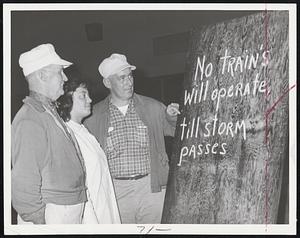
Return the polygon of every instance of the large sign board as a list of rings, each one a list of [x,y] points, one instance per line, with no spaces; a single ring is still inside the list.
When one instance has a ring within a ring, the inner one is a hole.
[[[288,11],[267,11],[224,22],[195,29],[191,33],[191,39],[183,90],[180,105],[182,112],[178,119],[171,163],[163,217],[163,223],[184,224],[253,224],[276,223],[281,190],[282,174],[284,162],[288,159],[289,142],[288,138],[289,132],[288,118],[289,112],[289,76]]]

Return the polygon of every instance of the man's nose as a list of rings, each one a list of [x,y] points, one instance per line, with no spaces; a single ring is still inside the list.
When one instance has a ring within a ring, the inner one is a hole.
[[[64,72],[62,72],[62,77],[63,75],[62,79],[63,77],[63,81],[66,81],[64,82],[68,81],[68,79]]]
[[[128,85],[132,86],[133,84],[133,77],[128,76],[128,77],[125,78],[125,83]]]
[[[88,95],[87,100],[87,102],[90,103],[92,102],[92,100]]]

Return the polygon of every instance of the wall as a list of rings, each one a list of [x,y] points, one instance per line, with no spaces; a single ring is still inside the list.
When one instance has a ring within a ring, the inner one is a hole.
[[[14,11],[12,14],[11,36],[12,96],[12,118],[21,105],[21,101],[27,93],[27,86],[18,63],[18,58],[20,54],[34,47],[39,44],[48,42],[54,44],[58,53],[66,59],[75,63],[77,68],[87,79],[92,84],[94,91],[92,94],[95,102],[99,101],[106,93],[101,81],[99,83],[100,76],[97,70],[99,63],[113,52],[117,52],[125,54],[128,58],[129,62],[137,66],[138,77],[152,78],[157,76],[168,75],[183,73],[185,69],[185,61],[186,53],[182,52],[169,55],[153,56],[153,38],[188,31],[193,27],[210,24],[227,19],[243,16],[252,13],[249,11],[190,11]],[[92,42],[87,40],[85,29],[85,24],[94,22],[102,23],[103,27],[103,40]]]

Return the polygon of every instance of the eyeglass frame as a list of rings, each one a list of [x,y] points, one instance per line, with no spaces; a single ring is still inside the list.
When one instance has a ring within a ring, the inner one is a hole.
[[[132,83],[132,81],[134,78],[132,74],[132,72],[129,73],[131,74],[126,75],[122,75],[120,76],[116,74],[114,75],[116,75],[119,80],[120,78],[120,80],[122,83],[125,82],[125,79],[129,79]]]

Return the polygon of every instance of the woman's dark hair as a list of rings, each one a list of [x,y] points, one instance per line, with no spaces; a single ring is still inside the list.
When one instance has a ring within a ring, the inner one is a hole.
[[[57,101],[58,103],[58,112],[64,121],[69,121],[71,117],[70,113],[72,109],[73,105],[73,100],[72,95],[73,97],[73,92],[77,90],[76,89],[80,87],[84,87],[87,88],[87,83],[82,80],[81,79],[80,77],[76,77],[72,76],[74,77],[68,77],[68,81],[64,83],[64,94],[60,97],[59,97]]]

